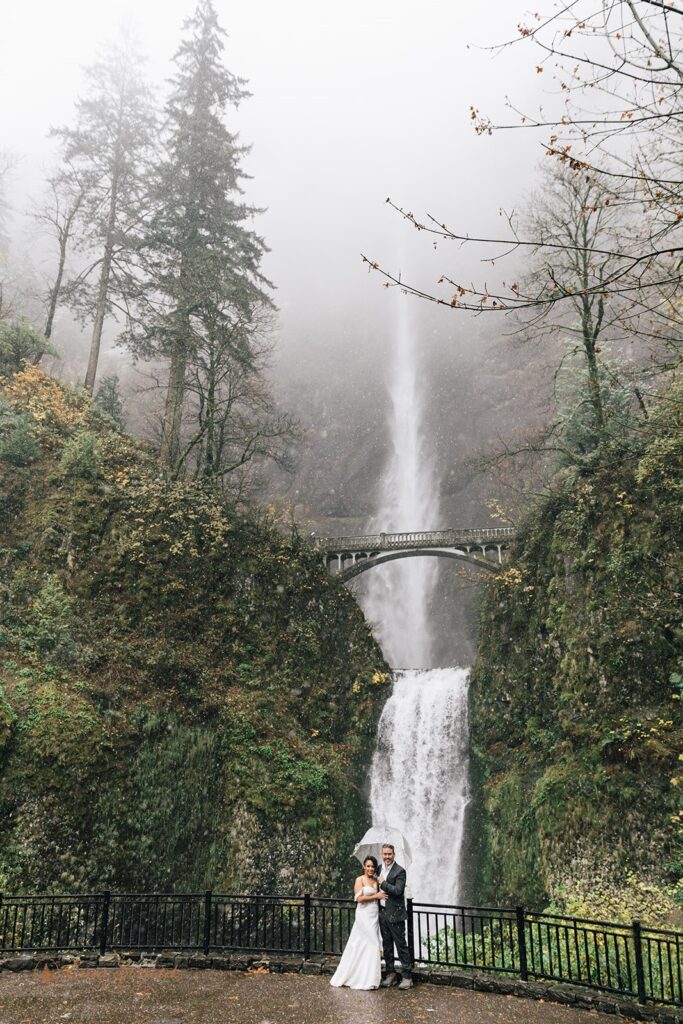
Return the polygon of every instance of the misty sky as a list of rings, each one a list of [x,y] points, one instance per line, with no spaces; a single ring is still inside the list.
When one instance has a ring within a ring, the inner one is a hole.
[[[451,249],[435,258],[428,241],[408,227],[383,202],[387,196],[421,215],[426,210],[471,233],[500,230],[499,207],[518,206],[541,154],[537,139],[512,131],[493,138],[477,138],[469,120],[469,104],[502,116],[506,93],[529,106],[542,97],[532,49],[521,46],[496,58],[481,48],[513,36],[526,8],[515,0],[490,0],[485,4],[467,4],[453,0],[351,0],[339,5],[312,0],[216,0],[221,22],[228,34],[226,65],[249,80],[253,95],[229,122],[253,148],[244,165],[252,176],[248,199],[269,209],[256,223],[271,248],[265,270],[276,284],[283,332],[326,330],[326,324],[383,315],[390,299],[360,263],[359,252],[420,277],[421,283],[432,284],[440,271],[457,266],[472,277],[479,273],[475,256]],[[56,150],[46,136],[50,126],[73,122],[73,101],[83,87],[82,70],[123,24],[132,29],[149,61],[149,75],[162,91],[184,18],[193,10],[192,0],[60,0],[27,0],[8,5],[3,15],[0,67],[3,101],[0,108],[0,144],[20,158],[11,186],[17,225],[30,196],[37,197]]]

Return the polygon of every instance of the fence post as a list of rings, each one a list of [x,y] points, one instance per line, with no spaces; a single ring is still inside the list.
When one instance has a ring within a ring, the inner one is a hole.
[[[205,955],[208,955],[210,947],[211,917],[212,911],[212,894],[211,890],[206,890],[204,900],[204,944],[203,951]]]
[[[407,922],[408,946],[413,962],[415,961],[414,934],[413,907],[413,899],[409,897],[407,900]]]
[[[311,951],[311,899],[310,894],[304,894],[304,958],[309,960]]]
[[[99,948],[100,950],[100,955],[104,956],[106,951],[106,944],[109,920],[110,900],[111,895],[109,890],[103,893],[102,915]]]
[[[646,1000],[642,942],[641,924],[639,920],[635,919],[632,922],[632,930],[634,943],[637,992],[638,1002],[644,1004]]]
[[[519,952],[519,960],[520,978],[524,981],[528,981],[528,970],[526,941],[524,908],[519,905],[516,909],[517,932]]]

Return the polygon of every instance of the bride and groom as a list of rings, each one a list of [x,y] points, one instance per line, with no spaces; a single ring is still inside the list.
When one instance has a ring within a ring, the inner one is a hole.
[[[354,924],[337,969],[330,982],[335,988],[344,986],[356,989],[374,989],[380,987],[390,987],[399,981],[395,967],[395,949],[402,969],[399,989],[403,990],[412,988],[412,957],[407,944],[405,935],[407,915],[404,900],[406,870],[396,862],[394,845],[386,844],[382,847],[382,870],[373,856],[366,857],[363,862],[364,873],[355,880],[354,895],[357,905]],[[384,957],[386,968],[385,979],[381,978],[380,948]]]

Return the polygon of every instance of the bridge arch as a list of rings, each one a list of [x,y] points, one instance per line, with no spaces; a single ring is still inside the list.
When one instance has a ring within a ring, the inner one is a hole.
[[[361,559],[349,568],[344,568],[335,573],[336,577],[346,582],[375,567],[398,559],[420,557],[438,557],[454,559],[460,562],[464,562],[495,574],[500,572],[500,566],[481,557],[465,552],[460,552],[456,550],[432,549],[426,549],[388,552]]]
[[[342,580],[347,581],[375,566],[401,558],[414,557],[445,557],[459,560],[490,572],[501,572],[504,553],[514,538],[514,529],[506,527],[488,528],[481,529],[454,529],[400,533],[385,533],[332,538],[314,538],[314,545],[320,552],[327,570]],[[488,558],[489,552],[493,554],[494,560]]]

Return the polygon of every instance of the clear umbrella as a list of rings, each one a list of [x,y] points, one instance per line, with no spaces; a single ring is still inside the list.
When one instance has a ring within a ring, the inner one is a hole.
[[[352,855],[362,863],[369,856],[374,856],[380,865],[382,861],[382,845],[389,844],[394,846],[396,862],[406,868],[411,864],[412,856],[408,844],[399,829],[391,826],[375,825],[370,828],[356,845]]]

